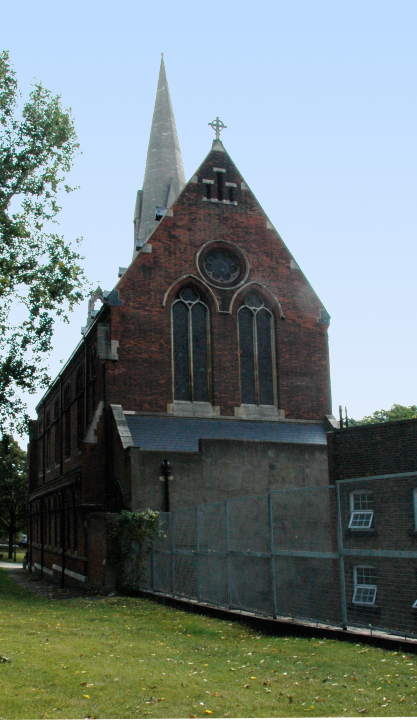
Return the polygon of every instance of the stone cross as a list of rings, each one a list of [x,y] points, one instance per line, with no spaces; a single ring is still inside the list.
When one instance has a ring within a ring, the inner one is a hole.
[[[217,116],[215,120],[207,124],[212,127],[216,134],[216,140],[219,140],[221,131],[227,127],[219,117]]]

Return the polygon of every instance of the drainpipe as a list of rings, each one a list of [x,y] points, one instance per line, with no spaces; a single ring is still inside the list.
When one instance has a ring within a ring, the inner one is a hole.
[[[44,486],[46,478],[46,470],[45,466],[46,456],[46,425],[45,420],[46,416],[45,411],[45,403],[42,409],[43,424],[42,447],[42,482]]]
[[[60,584],[62,589],[65,585],[65,567],[66,557],[65,544],[66,532],[66,523],[65,502],[66,494],[65,489],[61,492],[61,577]]]
[[[113,471],[113,465],[111,455],[111,446],[109,427],[109,421],[107,404],[106,369],[105,361],[101,361],[101,381],[102,385],[101,392],[101,396],[103,400],[103,428],[104,436],[105,468],[105,491],[104,506],[106,511],[110,510],[111,486],[111,478]]]
[[[33,535],[33,503],[29,503],[29,522],[28,533],[27,556],[27,566],[31,572],[32,566],[33,555],[32,551]]]
[[[347,608],[346,595],[345,572],[345,567],[343,549],[343,538],[342,517],[342,513],[340,493],[340,485],[337,481],[336,484],[337,512],[337,541],[339,560],[339,581],[340,593],[341,613],[343,629],[347,629]]]
[[[83,416],[83,439],[84,437],[87,424],[88,420],[87,415],[87,351],[85,335],[83,337],[84,359],[84,384],[83,403],[84,407]]]
[[[63,476],[63,465],[64,461],[63,457],[64,437],[64,427],[63,404],[63,400],[62,381],[62,377],[60,377],[60,421],[59,419],[60,425],[60,475]]]
[[[44,569],[44,497],[40,497],[40,517],[41,551],[41,577],[43,577],[44,572],[43,567]]]

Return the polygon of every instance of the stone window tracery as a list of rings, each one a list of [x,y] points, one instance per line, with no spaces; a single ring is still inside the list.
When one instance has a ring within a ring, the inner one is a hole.
[[[275,357],[274,320],[272,312],[267,306],[262,296],[257,291],[251,291],[245,296],[244,301],[238,312],[241,400],[242,404],[275,405],[275,386],[274,373]]]
[[[188,285],[180,289],[172,306],[173,367],[174,371],[174,399],[182,401],[209,401],[209,309],[198,291],[194,286]]]

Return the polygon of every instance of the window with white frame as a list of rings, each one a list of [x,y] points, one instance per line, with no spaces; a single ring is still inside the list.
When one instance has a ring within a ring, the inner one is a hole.
[[[353,604],[365,606],[371,606],[375,605],[377,590],[377,580],[376,569],[371,566],[355,566],[353,570],[353,595],[352,600]]]
[[[349,500],[350,504],[349,529],[359,530],[364,529],[370,529],[372,526],[374,516],[373,503],[373,492],[366,490],[355,490],[350,493]]]

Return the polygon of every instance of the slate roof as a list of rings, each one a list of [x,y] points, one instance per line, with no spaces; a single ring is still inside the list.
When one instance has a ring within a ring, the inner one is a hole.
[[[126,414],[125,418],[132,437],[134,446],[146,450],[190,452],[198,452],[199,439],[220,439],[250,441],[305,444],[326,445],[326,431],[323,424],[282,421],[263,421],[241,420],[215,418],[211,419],[134,415]]]

